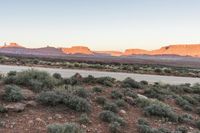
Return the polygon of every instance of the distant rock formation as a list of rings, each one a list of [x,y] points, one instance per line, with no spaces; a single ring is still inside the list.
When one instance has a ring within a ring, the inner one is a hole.
[[[61,48],[62,51],[66,54],[81,54],[92,55],[93,53],[88,47],[80,46],[74,46],[70,48]]]
[[[0,47],[3,48],[22,48],[22,46],[21,46],[16,43],[11,43],[7,45],[5,42],[4,46]]]
[[[185,44],[171,45],[163,47],[162,47],[159,49],[152,50],[134,49],[127,49],[123,52],[117,51],[93,51],[88,48],[89,47],[81,46],[75,46],[68,48],[58,48],[52,47],[36,48],[32,49],[30,48],[26,48],[17,44],[18,43],[10,43],[9,45],[5,44],[5,45],[0,47],[0,52],[3,53],[13,53],[18,54],[37,55],[50,55],[61,56],[59,55],[65,56],[66,54],[70,55],[77,54],[89,55],[102,56],[123,56],[142,55],[172,55],[185,56],[200,57],[200,44]]]
[[[163,47],[162,47],[159,49],[154,50],[150,51],[139,49],[129,49],[125,50],[124,55],[128,56],[129,55],[136,55],[140,54],[141,56],[141,54],[148,55],[172,55],[187,56],[200,57],[200,44],[186,44],[188,45],[184,44],[184,45],[179,44],[177,45],[171,45]]]

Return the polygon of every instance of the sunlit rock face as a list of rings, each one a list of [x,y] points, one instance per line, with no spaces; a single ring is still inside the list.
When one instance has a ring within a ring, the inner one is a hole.
[[[125,50],[124,55],[135,55],[139,54],[154,55],[174,55],[187,56],[200,57],[200,44],[193,44],[183,45],[180,44],[176,45],[171,45],[163,47],[162,47],[159,49],[154,50],[150,51],[139,49],[129,49]]]
[[[62,51],[66,54],[83,54],[92,55],[93,53],[88,47],[80,46],[74,46],[70,48],[61,48]]]

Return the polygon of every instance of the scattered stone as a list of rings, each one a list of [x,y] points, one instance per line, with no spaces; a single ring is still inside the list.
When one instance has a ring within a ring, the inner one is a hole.
[[[55,114],[55,117],[59,119],[62,119],[62,116],[59,114]]]
[[[82,124],[81,126],[84,130],[85,128],[86,130],[87,126]]]
[[[138,94],[136,95],[140,98],[147,99],[149,98],[145,96],[140,94]]]
[[[9,104],[4,107],[7,111],[15,112],[19,112],[24,111],[26,104],[20,103],[12,103],[14,104]]]
[[[48,117],[48,120],[52,120],[53,118],[52,117]]]
[[[125,115],[126,113],[126,111],[124,110],[120,110],[119,113],[121,115]]]
[[[28,106],[32,107],[36,107],[37,105],[37,103],[36,102],[32,100],[33,101],[29,101],[25,104]]]

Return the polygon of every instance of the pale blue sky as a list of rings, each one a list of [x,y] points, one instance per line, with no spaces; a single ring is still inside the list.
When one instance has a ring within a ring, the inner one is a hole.
[[[94,50],[123,50],[127,48],[135,48],[154,49],[165,45],[181,43],[200,43],[200,0],[0,0],[0,43],[7,42],[16,42],[27,47],[42,47],[48,45],[58,47],[69,47],[73,45],[82,45],[87,46]]]

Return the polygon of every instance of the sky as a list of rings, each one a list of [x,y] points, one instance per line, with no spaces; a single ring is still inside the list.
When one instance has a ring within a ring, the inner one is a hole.
[[[31,47],[31,48],[48,46],[61,47],[69,47],[77,45],[81,45],[86,46],[93,50],[120,50],[122,51],[128,48],[140,48],[149,50],[172,44],[183,44],[200,43],[200,0],[0,0],[0,45],[4,45],[4,42],[15,42],[26,47]]]

